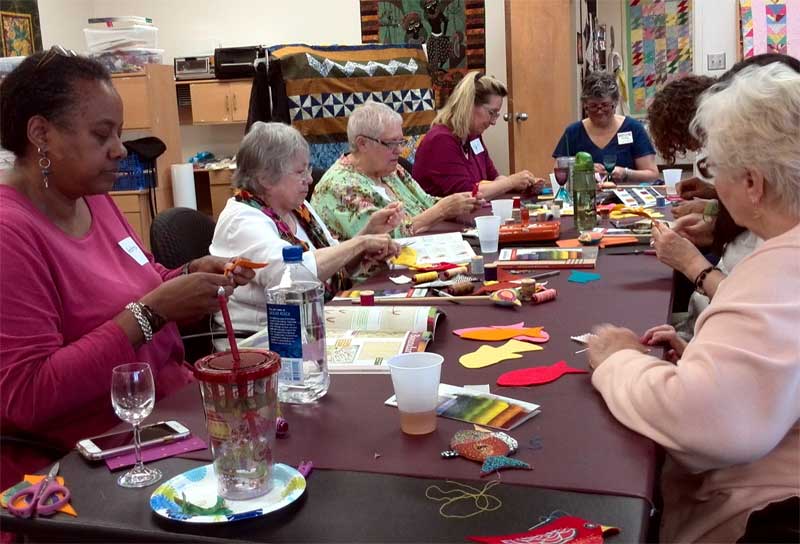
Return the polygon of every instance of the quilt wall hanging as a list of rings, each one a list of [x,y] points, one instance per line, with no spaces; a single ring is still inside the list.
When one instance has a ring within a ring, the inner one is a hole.
[[[17,56],[27,56],[42,50],[42,41],[37,0],[3,0],[0,15],[0,30],[2,50],[0,56],[6,57]]]
[[[288,45],[269,48],[269,78],[272,97],[272,120],[289,123],[302,133],[311,146],[311,167],[324,170],[328,169],[348,147],[346,130],[348,117],[358,105],[371,100],[384,103],[402,115],[404,132],[409,143],[401,154],[412,162],[416,143],[429,128],[434,116],[434,100],[427,60],[420,45],[377,45],[329,46]]]
[[[485,19],[484,0],[361,0],[362,43],[404,44],[425,45],[429,63],[429,71],[432,77],[437,109],[443,106],[455,86],[468,70],[485,70]]]
[[[765,53],[778,53],[785,54],[800,58],[800,0],[740,0],[740,27],[743,59]]]
[[[669,82],[693,73],[693,0],[628,0],[626,6],[627,25],[629,49],[628,54],[628,64],[630,68],[630,80],[629,84],[631,113],[635,115],[646,115],[648,107],[656,93]]]

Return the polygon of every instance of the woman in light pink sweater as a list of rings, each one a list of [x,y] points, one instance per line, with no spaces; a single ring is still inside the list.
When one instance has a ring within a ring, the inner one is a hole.
[[[673,335],[647,334],[642,340],[629,330],[606,325],[596,328],[596,336],[589,344],[590,365],[596,369],[591,379],[617,420],[664,446],[669,453],[663,473],[664,512],[660,536],[663,542],[728,542],[766,538],[772,541],[784,536],[777,531],[787,529],[789,538],[796,539],[797,499],[800,489],[800,249],[800,75],[779,63],[743,71],[729,82],[716,85],[703,95],[692,128],[706,140],[709,162],[714,168],[716,190],[735,221],[765,240],[765,244],[743,260],[720,285],[709,307],[699,316],[692,341],[687,345]],[[641,341],[651,344],[664,340],[679,358],[676,365],[648,354]],[[676,234],[659,225],[653,233],[657,244],[667,244]],[[702,291],[707,270],[694,280],[698,289]],[[769,533],[760,532],[759,520],[766,518]]]

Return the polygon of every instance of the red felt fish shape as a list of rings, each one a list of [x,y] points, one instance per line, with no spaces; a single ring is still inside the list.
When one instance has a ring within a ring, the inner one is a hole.
[[[467,537],[472,541],[489,544],[603,544],[603,536],[615,534],[619,532],[618,528],[598,524],[573,516],[564,516],[553,520],[545,524],[523,533],[483,537],[473,536]]]
[[[537,367],[521,369],[507,372],[499,376],[496,383],[501,386],[523,386],[545,384],[556,380],[565,374],[571,373],[580,374],[588,373],[588,371],[571,367],[563,360],[552,365],[544,367]]]

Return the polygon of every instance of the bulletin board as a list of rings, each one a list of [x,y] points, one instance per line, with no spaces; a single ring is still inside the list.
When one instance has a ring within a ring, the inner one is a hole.
[[[630,106],[632,115],[646,115],[648,107],[656,93],[668,83],[674,80],[693,73],[693,0],[628,0],[626,6],[626,14],[629,50],[628,51]]]
[[[739,0],[741,57],[746,58],[765,53],[778,53],[785,54],[800,58],[800,0]]]

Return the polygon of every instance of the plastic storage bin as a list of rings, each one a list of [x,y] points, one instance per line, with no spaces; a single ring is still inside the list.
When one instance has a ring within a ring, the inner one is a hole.
[[[114,50],[131,48],[154,49],[158,48],[158,27],[146,25],[134,25],[126,28],[96,29],[86,28],[84,31],[87,48],[90,53],[100,53]]]
[[[90,55],[100,62],[112,73],[120,73],[143,72],[146,64],[161,64],[164,50],[162,49],[146,49],[132,48],[99,53],[93,53]]]

